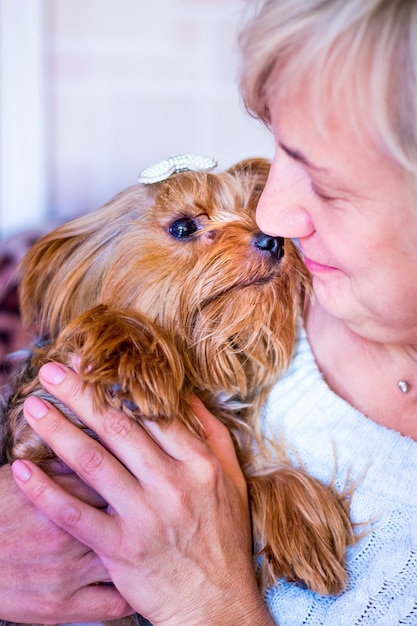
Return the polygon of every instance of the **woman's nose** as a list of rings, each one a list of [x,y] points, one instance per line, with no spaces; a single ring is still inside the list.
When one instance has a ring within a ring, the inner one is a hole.
[[[257,223],[261,231],[269,235],[290,238],[300,238],[308,236],[315,230],[307,207],[309,198],[311,195],[309,182],[306,174],[303,170],[301,165],[293,161],[286,155],[276,155],[272,164],[266,185],[259,200],[256,217]]]

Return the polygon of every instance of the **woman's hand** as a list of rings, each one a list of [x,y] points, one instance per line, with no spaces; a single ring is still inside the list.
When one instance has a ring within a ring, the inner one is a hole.
[[[32,505],[16,486],[10,467],[6,465],[0,471],[0,619],[14,622],[51,623],[97,621],[125,616],[133,611],[115,588],[94,584],[109,578],[106,570],[99,558],[87,546],[82,544],[50,521]],[[66,489],[92,505],[100,505],[95,495],[75,475],[67,474],[56,477]]]
[[[98,435],[105,448],[68,422],[57,410],[36,398],[26,400],[25,415],[29,423],[68,465],[110,504],[106,511],[98,510],[67,492],[31,463],[18,461],[13,466],[17,481],[22,490],[43,513],[97,553],[115,585],[131,606],[155,625],[252,624],[272,624],[258,594],[254,575],[246,485],[238,465],[231,440],[225,428],[196,399],[195,409],[205,428],[206,442],[200,441],[178,422],[162,427],[154,423],[146,423],[146,428],[131,421],[124,413],[113,410],[101,413],[94,410],[89,387],[82,393],[80,379],[71,369],[49,363],[41,371],[41,381],[50,392],[66,404]]]

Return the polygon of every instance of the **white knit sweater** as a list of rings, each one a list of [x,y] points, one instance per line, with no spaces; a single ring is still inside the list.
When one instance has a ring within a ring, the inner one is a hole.
[[[353,495],[351,515],[354,522],[365,522],[372,520],[370,532],[348,551],[348,565],[349,579],[346,591],[336,597],[322,597],[288,583],[279,584],[267,593],[266,600],[273,618],[279,626],[388,626],[417,625],[417,442],[379,425],[368,419],[330,390],[322,378],[314,359],[305,332],[301,330],[290,369],[275,387],[265,407],[264,424],[267,433],[284,432],[288,441],[298,452],[308,472],[326,483],[330,482],[334,468],[334,445],[336,450],[337,473],[336,486],[342,488],[348,473],[354,481],[366,473]]]

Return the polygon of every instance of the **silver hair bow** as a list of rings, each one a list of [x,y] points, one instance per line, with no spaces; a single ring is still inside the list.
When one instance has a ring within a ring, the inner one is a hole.
[[[217,166],[217,160],[212,157],[208,157],[197,155],[175,155],[143,170],[138,176],[139,183],[150,184],[162,181],[168,178],[173,174],[188,171],[193,171],[195,172],[211,170]]]

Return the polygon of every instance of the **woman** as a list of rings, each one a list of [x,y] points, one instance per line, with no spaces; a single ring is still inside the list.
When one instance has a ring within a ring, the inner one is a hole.
[[[313,277],[314,297],[305,312],[291,368],[272,393],[264,416],[267,434],[283,431],[298,451],[308,471],[326,481],[331,480],[336,449],[336,484],[342,486],[347,474],[358,483],[352,501],[352,520],[369,524],[368,531],[348,553],[348,589],[338,597],[320,597],[285,582],[268,591],[264,604],[257,591],[251,562],[246,493],[229,438],[220,424],[196,401],[197,410],[207,429],[206,445],[195,440],[176,423],[164,430],[150,424],[150,435],[115,412],[98,417],[92,409],[88,389],[82,394],[76,373],[53,363],[44,367],[42,379],[48,390],[75,410],[88,425],[99,432],[112,455],[74,429],[55,410],[33,398],[27,400],[26,418],[57,452],[110,503],[110,515],[70,495],[28,462],[15,462],[13,469],[18,485],[38,509],[96,552],[107,574],[99,573],[96,582],[111,577],[121,596],[111,586],[98,586],[114,602],[112,616],[130,612],[123,600],[157,626],[163,624],[332,624],[417,624],[417,417],[417,73],[417,1],[405,0],[267,0],[242,37],[243,58],[242,89],[249,110],[270,125],[276,141],[276,152],[268,182],[258,208],[258,222],[264,233],[296,238]]]

